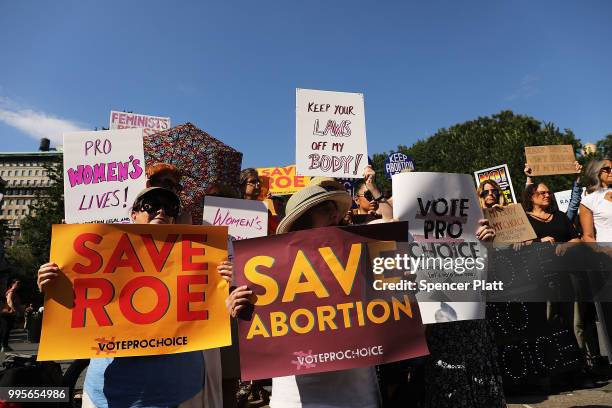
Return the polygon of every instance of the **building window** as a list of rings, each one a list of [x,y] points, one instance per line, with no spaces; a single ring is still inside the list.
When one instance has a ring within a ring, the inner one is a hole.
[[[34,175],[37,176],[39,175],[39,170],[35,170],[35,171]]]
[[[11,209],[10,208],[7,212],[7,215],[12,215],[13,210]]]
[[[38,181],[39,180],[33,180],[33,185],[36,186]]]
[[[9,170],[7,173],[7,176],[11,176],[12,171]]]
[[[28,170],[28,176],[31,176],[32,174],[32,170]]]
[[[26,185],[29,186],[30,184],[30,180],[28,180],[30,179],[26,180]]]

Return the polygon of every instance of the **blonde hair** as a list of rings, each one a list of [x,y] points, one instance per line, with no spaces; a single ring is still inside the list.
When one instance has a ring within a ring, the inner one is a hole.
[[[481,197],[480,193],[484,190],[484,186],[488,184],[499,191],[499,196],[497,204],[501,206],[507,206],[508,203],[502,189],[495,181],[491,179],[483,180],[479,185],[477,189],[477,193],[479,201],[481,208],[486,208],[485,202],[485,198]]]

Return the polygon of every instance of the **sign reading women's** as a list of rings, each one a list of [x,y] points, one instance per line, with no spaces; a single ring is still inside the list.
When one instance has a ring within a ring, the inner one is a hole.
[[[367,147],[365,121],[364,99],[363,94],[303,89],[296,89],[296,157],[297,173],[301,175],[338,177],[349,178],[361,178],[367,163]]]
[[[50,259],[58,265],[62,273],[54,284],[46,290],[42,335],[38,355],[38,360],[63,360],[83,358],[137,356],[176,353],[225,346],[231,344],[229,318],[223,302],[228,294],[228,285],[216,271],[216,266],[227,257],[227,228],[179,225],[111,225],[90,224],[86,225],[53,225]]]
[[[370,252],[369,244],[376,246],[382,240],[407,240],[405,222],[344,228],[328,227],[235,242],[235,269],[238,285],[249,285],[256,297],[255,306],[249,320],[238,320],[239,331],[242,379],[252,379],[340,370],[391,362],[428,354],[423,327],[407,293],[397,292],[386,296],[372,289],[374,275],[366,260]]]
[[[110,124],[109,128],[112,130],[117,129],[142,128],[145,135],[153,134],[162,131],[167,130],[171,128],[170,117],[161,117],[117,111],[111,111],[110,116]]]
[[[235,240],[239,240],[265,236],[267,235],[268,209],[265,202],[254,200],[247,200],[226,198],[211,196],[206,196],[204,202],[204,206],[203,217],[204,225],[223,226],[227,226],[229,235]]]
[[[493,180],[499,185],[506,199],[508,204],[517,203],[507,164],[496,166],[474,172],[477,187],[482,182],[486,180]]]
[[[296,173],[296,165],[290,165],[283,167],[261,168],[256,169],[261,178],[267,178],[269,181],[269,193],[276,195],[287,195],[292,194],[303,188],[308,184],[310,177],[306,176],[298,176]]]
[[[65,217],[66,223],[129,223],[129,208],[140,190],[145,189],[146,181],[142,129],[64,133],[63,143]]]
[[[468,292],[468,298],[473,299],[479,298],[480,291],[476,285],[484,284],[483,276],[486,265],[486,251],[478,242],[476,231],[480,226],[478,222],[483,216],[470,175],[459,174],[420,172],[395,174],[392,178],[394,217],[402,221],[408,221],[410,233],[418,245],[412,248],[409,256],[424,259],[420,267],[415,267],[418,281],[424,280],[431,284],[454,283],[471,284],[463,290],[450,289],[447,294],[444,284],[439,286],[445,289],[429,292],[423,291],[417,294],[423,323],[439,323],[451,320],[467,320],[484,318],[484,303],[476,302],[439,302],[441,295],[447,296],[446,300],[465,299],[464,292]]]

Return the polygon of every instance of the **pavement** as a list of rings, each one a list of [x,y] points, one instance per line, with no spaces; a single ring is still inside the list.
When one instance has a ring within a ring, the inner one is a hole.
[[[596,383],[597,387],[589,389],[571,389],[565,390],[549,395],[542,394],[518,395],[512,395],[506,396],[508,408],[600,408],[607,407],[612,408],[612,366],[608,371],[607,379]],[[33,355],[37,353],[38,347],[38,343],[31,343],[27,341],[27,334],[25,330],[19,329],[14,329],[11,333],[9,344],[14,351],[10,352],[20,354]],[[250,405],[251,408],[269,408],[260,401],[253,401]],[[82,389],[85,374],[85,370],[77,383],[77,390]],[[58,361],[65,371],[72,361]],[[5,353],[0,353],[0,363],[4,361]]]

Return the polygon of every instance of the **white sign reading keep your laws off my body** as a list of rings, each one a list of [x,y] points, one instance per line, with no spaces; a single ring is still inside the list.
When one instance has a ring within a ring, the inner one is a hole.
[[[345,178],[361,178],[368,161],[365,122],[364,101],[363,94],[302,89],[296,89],[296,157],[297,175],[322,176]]]

